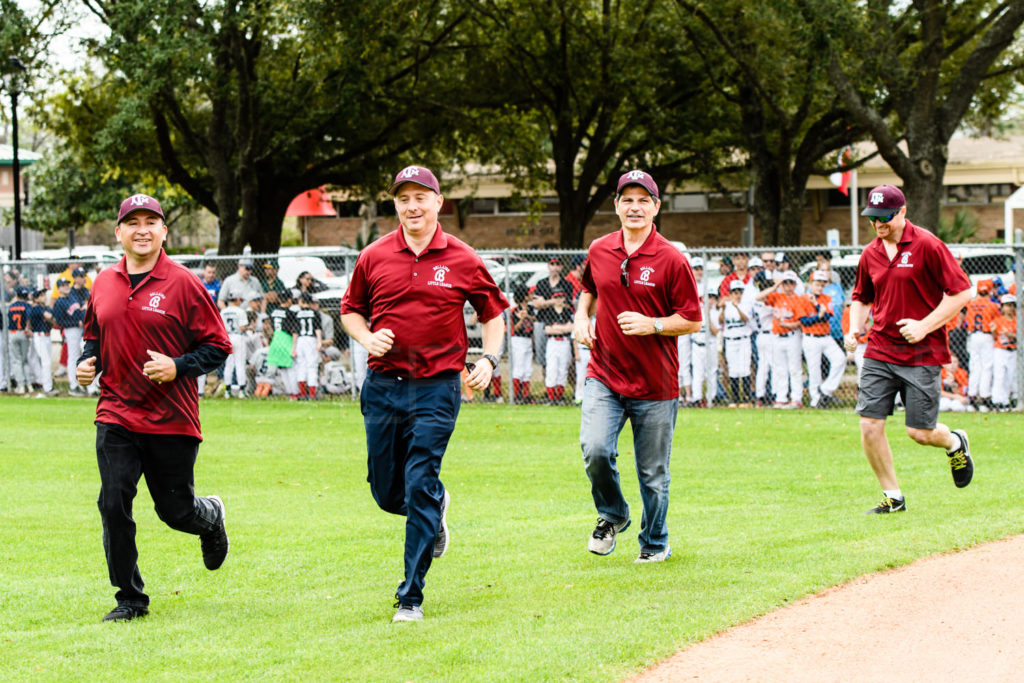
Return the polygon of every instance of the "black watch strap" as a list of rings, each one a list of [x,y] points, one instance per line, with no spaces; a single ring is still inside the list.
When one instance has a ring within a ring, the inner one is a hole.
[[[492,366],[492,370],[497,369],[499,362],[497,358],[493,355],[489,354],[485,354],[481,357],[490,362]]]

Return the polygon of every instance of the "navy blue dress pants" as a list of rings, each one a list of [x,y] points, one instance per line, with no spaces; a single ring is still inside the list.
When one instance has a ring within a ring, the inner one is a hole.
[[[429,378],[399,378],[370,370],[367,374],[361,395],[361,407],[366,431],[368,458],[368,480],[374,500],[385,511],[407,517],[404,553],[405,577],[395,593],[399,603],[405,605],[422,605],[426,573],[431,564],[433,548],[439,528],[444,487],[439,478],[442,458],[455,425],[461,402],[459,374],[453,372]]]

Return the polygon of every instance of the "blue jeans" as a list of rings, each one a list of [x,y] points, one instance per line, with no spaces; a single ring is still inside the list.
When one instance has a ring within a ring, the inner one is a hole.
[[[626,421],[630,421],[634,438],[634,449],[642,503],[644,508],[639,539],[642,552],[661,552],[669,546],[666,519],[669,497],[671,447],[678,408],[678,398],[666,400],[643,400],[630,398],[614,392],[596,378],[587,378],[584,391],[580,437],[586,471],[591,483],[593,500],[601,519],[617,524],[629,519],[629,507],[622,493],[617,465],[617,441]]]
[[[361,405],[367,439],[368,461],[368,480],[374,500],[384,511],[407,517],[404,553],[405,578],[396,591],[397,600],[404,605],[422,605],[426,573],[431,563],[434,544],[439,530],[444,489],[439,477],[442,458],[455,425],[461,402],[459,374],[454,373],[423,379],[395,378],[369,369],[361,393]]]

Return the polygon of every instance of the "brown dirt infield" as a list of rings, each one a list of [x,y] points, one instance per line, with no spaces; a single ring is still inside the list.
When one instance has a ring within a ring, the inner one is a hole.
[[[670,657],[633,680],[646,682],[661,681],[832,681],[876,683],[881,680],[984,682],[1024,680],[1024,536],[1018,536],[958,552],[928,557],[900,568],[870,575],[827,590],[719,634]]]

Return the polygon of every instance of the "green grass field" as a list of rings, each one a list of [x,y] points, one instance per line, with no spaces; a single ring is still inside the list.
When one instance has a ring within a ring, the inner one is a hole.
[[[152,601],[150,617],[128,624],[100,624],[100,617],[114,605],[103,558],[98,512],[92,401],[0,398],[0,526],[0,678],[21,680],[254,679],[333,680],[619,680],[682,647],[828,586],[921,557],[1019,533],[1024,529],[1024,479],[1018,470],[1024,439],[1019,415],[969,415],[949,418],[969,430],[978,471],[970,488],[955,490],[941,451],[916,446],[904,436],[900,414],[889,425],[909,512],[889,517],[865,516],[881,495],[860,449],[856,417],[852,412],[683,411],[677,424],[669,526],[674,556],[662,565],[634,566],[640,510],[628,426],[621,445],[624,486],[636,520],[613,554],[602,559],[585,551],[595,518],[578,446],[578,409],[473,405],[463,409],[441,473],[452,494],[451,549],[428,573],[424,622],[392,625],[392,595],[402,575],[403,520],[377,510],[365,482],[365,448],[357,405],[206,401],[201,409],[206,437],[196,471],[198,493],[219,493],[226,502],[232,551],[222,570],[204,570],[197,538],[172,531],[159,522],[143,485],[136,503],[140,564]]]

